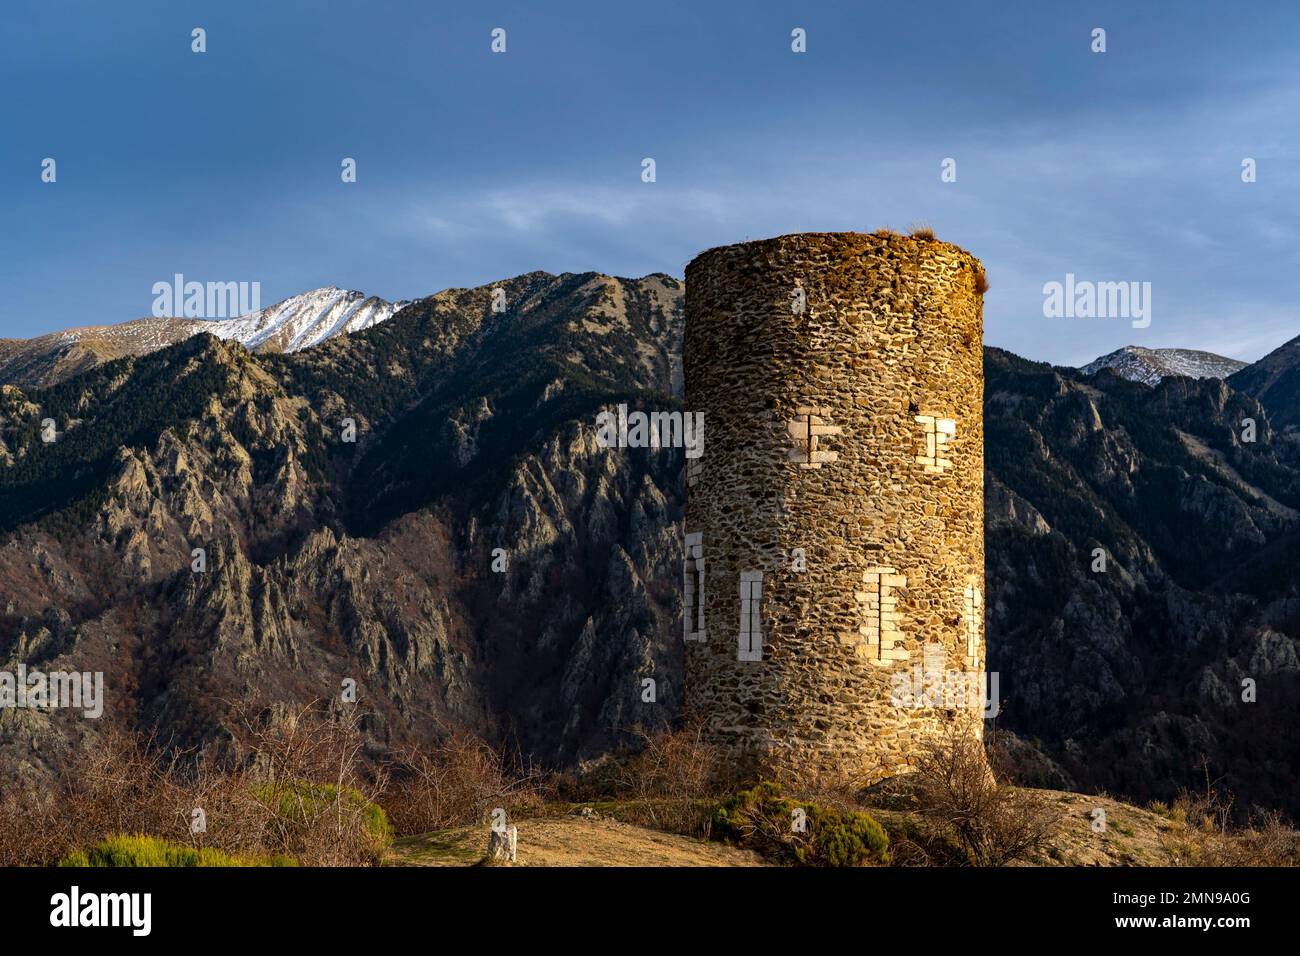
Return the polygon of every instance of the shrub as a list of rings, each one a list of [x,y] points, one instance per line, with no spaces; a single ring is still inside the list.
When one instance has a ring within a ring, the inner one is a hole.
[[[583,766],[577,773],[554,776],[555,797],[563,801],[593,804],[621,821],[700,838],[709,837],[710,820],[718,801],[735,787],[726,781],[732,768],[724,765],[716,748],[704,741],[701,728],[694,725],[675,730],[667,729],[647,730],[640,726],[633,727],[625,746]]]
[[[254,795],[280,818],[293,824],[308,826],[327,814],[358,816],[365,830],[379,846],[386,846],[392,841],[393,829],[383,808],[367,800],[357,789],[349,787],[340,788],[334,785],[294,781],[284,785],[256,785],[253,789]]]
[[[749,790],[739,792],[716,809],[712,821],[712,835],[715,839],[751,848],[765,857],[793,865],[840,867],[858,866],[889,862],[888,838],[880,824],[868,814],[819,805],[798,803],[783,796],[780,785],[765,780]],[[795,812],[800,809],[805,813],[806,832],[797,832],[793,825]]]
[[[1234,796],[1210,779],[1207,763],[1205,767],[1206,783],[1203,792],[1182,791],[1168,811],[1168,817],[1174,825],[1161,841],[1176,863],[1218,867],[1271,866],[1300,866],[1300,832],[1276,811],[1263,811],[1252,808],[1242,824],[1235,823]]]
[[[615,791],[624,798],[636,801],[643,814],[640,822],[659,829],[707,838],[712,803],[722,791],[717,785],[722,770],[716,748],[703,741],[700,727],[646,732],[639,727],[634,730],[640,750],[630,757],[614,762]]]
[[[256,841],[274,852],[292,854],[308,865],[360,865],[380,863],[392,836],[385,813],[374,804],[385,785],[384,774],[370,775],[363,764],[364,736],[360,728],[361,714],[331,715],[311,704],[299,711],[276,707],[253,718],[245,717],[241,744],[256,756],[240,776],[240,799],[252,806],[262,825]]]
[[[954,731],[944,738],[928,743],[922,750],[909,783],[919,812],[952,836],[964,848],[969,864],[980,866],[1002,865],[1045,848],[1060,822],[1061,811],[1032,794],[998,782],[990,768],[981,742],[972,736],[963,736]]]
[[[704,742],[701,729],[696,727],[673,731],[648,732],[637,726],[633,732],[641,745],[635,756],[618,764],[616,778],[620,792],[641,799],[661,798],[696,799],[714,794],[712,787],[719,772],[719,758],[716,748]]]
[[[481,738],[457,730],[433,747],[409,747],[397,754],[390,766],[392,784],[385,796],[385,802],[398,832],[405,836],[479,822],[496,807],[514,808],[541,803],[539,774],[512,767],[503,755]]]
[[[297,866],[296,860],[285,856],[258,856],[246,854],[233,854],[211,848],[196,848],[172,842],[159,837],[140,834],[124,835],[119,834],[108,837],[89,849],[74,851],[57,864],[62,867],[274,867]]]

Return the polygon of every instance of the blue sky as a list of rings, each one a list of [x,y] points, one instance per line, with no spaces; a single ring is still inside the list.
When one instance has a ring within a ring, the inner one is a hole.
[[[680,274],[692,255],[713,245],[803,230],[864,230],[923,222],[984,260],[991,285],[985,301],[986,342],[1034,358],[1075,365],[1124,344],[1197,347],[1251,360],[1300,333],[1295,294],[1300,271],[1300,11],[1298,3],[791,3],[489,3],[134,0],[130,3],[5,0],[0,38],[0,336],[29,336],[73,325],[123,321],[150,313],[153,284],[181,271],[189,280],[261,282],[263,304],[330,283],[397,300],[531,271]],[[1152,282],[1152,324],[1143,330],[1122,319],[1044,319],[1042,286],[1069,273],[1081,279]],[[191,53],[190,30],[205,27],[209,52]],[[489,52],[492,28],[507,29],[507,53]],[[791,53],[790,30],[806,28],[808,53]],[[358,182],[340,182],[342,157],[357,159]],[[1106,28],[1108,52],[1090,53],[1090,31]],[[58,182],[40,182],[41,159],[57,159]],[[641,158],[657,160],[657,182],[641,182]],[[1257,160],[1258,182],[1241,182],[1242,158]],[[957,160],[957,182],[940,182],[943,158]]]

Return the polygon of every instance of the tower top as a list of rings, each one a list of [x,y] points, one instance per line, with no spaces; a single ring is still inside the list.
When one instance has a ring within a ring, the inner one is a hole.
[[[685,270],[688,281],[691,272],[705,261],[719,254],[735,255],[747,252],[759,254],[788,247],[813,246],[839,259],[870,250],[876,253],[885,248],[914,251],[928,246],[969,258],[975,265],[980,276],[984,274],[983,266],[979,259],[962,247],[937,239],[929,228],[918,228],[910,234],[899,233],[885,227],[869,233],[851,231],[790,233],[768,238],[712,247],[696,255],[687,265]]]

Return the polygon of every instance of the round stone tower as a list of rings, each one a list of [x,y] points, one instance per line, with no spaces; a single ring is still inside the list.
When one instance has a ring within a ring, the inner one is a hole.
[[[687,461],[684,591],[687,716],[701,722],[707,740],[775,775],[830,776],[868,783],[903,771],[925,740],[952,727],[978,735],[982,730],[984,550],[983,546],[982,317],[983,269],[977,258],[946,242],[883,232],[798,234],[710,249],[686,267],[685,408],[704,415],[703,455]]]

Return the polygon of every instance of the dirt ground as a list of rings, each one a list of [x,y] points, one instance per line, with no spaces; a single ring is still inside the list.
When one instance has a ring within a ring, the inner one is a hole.
[[[1105,797],[1055,791],[1035,791],[1046,799],[1055,801],[1064,812],[1053,846],[1042,859],[1033,861],[1039,865],[1160,866],[1175,865],[1178,861],[1166,846],[1180,842],[1181,825],[1159,814]],[[1104,823],[1094,830],[1094,812],[1099,808],[1105,812]]]
[[[642,866],[653,867],[762,866],[764,861],[751,852],[607,819],[588,819],[578,816],[518,819],[517,866]],[[470,866],[480,864],[486,853],[490,826],[484,824],[400,839],[393,846],[391,866]]]

